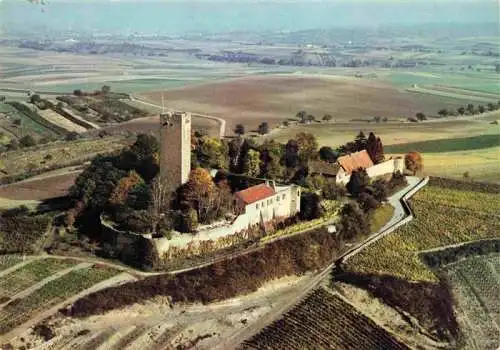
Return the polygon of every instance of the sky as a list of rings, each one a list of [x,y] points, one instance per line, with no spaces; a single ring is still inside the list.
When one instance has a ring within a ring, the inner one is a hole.
[[[340,27],[436,23],[473,23],[498,22],[499,14],[498,0],[304,0],[300,1],[280,0],[131,0],[49,0],[47,5],[30,4],[30,0],[3,0],[0,4],[0,28],[11,30],[38,31],[42,29],[49,31],[63,31],[67,30],[84,32],[127,33],[178,35],[197,33],[220,33],[232,31],[288,31],[314,29],[326,29]]]

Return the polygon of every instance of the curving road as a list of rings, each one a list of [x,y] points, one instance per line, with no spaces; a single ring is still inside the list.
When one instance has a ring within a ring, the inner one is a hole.
[[[388,198],[388,202],[396,208],[392,218],[382,229],[368,237],[367,239],[345,252],[332,263],[324,269],[308,282],[300,291],[300,293],[291,298],[280,307],[273,310],[260,319],[258,324],[245,328],[234,334],[214,349],[236,349],[243,340],[248,339],[279,318],[297,304],[316,288],[322,284],[325,278],[329,276],[336,265],[345,258],[355,254],[385,235],[390,233],[401,224],[411,220],[413,216],[411,212],[407,216],[407,205],[405,201],[421,188],[427,184],[429,178],[420,179],[416,177],[407,177],[408,184],[405,188]]]
[[[214,116],[196,113],[192,113],[193,116],[201,117],[204,118],[217,121],[218,122],[220,127],[219,132],[219,137],[222,138],[225,136],[226,122],[224,119]],[[130,94],[130,100],[134,102],[140,103],[146,105],[161,109],[164,108],[160,105],[145,101],[136,97],[132,94]]]

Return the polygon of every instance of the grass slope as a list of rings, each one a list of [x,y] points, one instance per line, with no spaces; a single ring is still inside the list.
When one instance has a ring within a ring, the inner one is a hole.
[[[481,135],[464,138],[455,138],[417,142],[394,145],[389,145],[384,147],[384,151],[388,153],[404,153],[412,151],[415,151],[423,153],[438,153],[445,152],[464,151],[481,149],[500,146],[500,134],[491,134],[489,135]]]

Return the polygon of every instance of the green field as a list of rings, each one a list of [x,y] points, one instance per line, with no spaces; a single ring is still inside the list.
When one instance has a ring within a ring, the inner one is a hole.
[[[500,322],[500,292],[499,288],[500,282],[500,254],[491,254],[484,256],[471,257],[448,266],[443,269],[450,280],[454,296],[456,300],[457,316],[461,329],[465,333],[464,340],[465,341],[464,348],[468,349],[489,350],[487,349],[496,350],[500,340],[500,332],[499,328]]]
[[[56,136],[56,134],[50,130],[41,125],[29,117],[22,113],[12,106],[4,103],[0,103],[0,112],[6,115],[0,118],[0,128],[3,128],[9,132],[14,134],[18,137],[28,134],[35,134],[40,136],[38,137],[51,136]],[[17,119],[21,119],[21,128],[12,127],[12,123]]]
[[[500,146],[500,127],[495,126],[499,133],[485,135],[481,135],[465,138],[455,138],[408,143],[404,144],[390,145],[384,147],[384,151],[387,153],[406,153],[412,151],[416,151],[422,153],[439,153],[446,152],[465,151],[481,149]]]
[[[371,245],[347,261],[347,269],[353,272],[358,272],[390,275],[412,281],[426,281],[437,282],[437,278],[417,256],[420,251],[479,239],[497,237],[500,230],[500,222],[495,214],[500,213],[500,195],[496,194],[473,192],[466,190],[450,190],[428,185],[416,194],[412,202],[416,217],[413,221]]]
[[[49,282],[23,299],[15,299],[8,303],[0,312],[0,334],[4,334],[35,316],[37,313],[48,310],[52,307],[62,302],[68,298],[82,291],[91,287],[95,284],[110,278],[118,273],[117,270],[101,267],[93,267],[85,268],[72,271],[55,280]]]
[[[390,73],[387,78],[389,82],[397,86],[404,87],[409,87],[414,84],[421,85],[442,85],[457,88],[498,94],[500,87],[498,79],[494,73],[490,72],[455,72],[451,73],[444,70],[440,71],[433,71],[399,72]]]

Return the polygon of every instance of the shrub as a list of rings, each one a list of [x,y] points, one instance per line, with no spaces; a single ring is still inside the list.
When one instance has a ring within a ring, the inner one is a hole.
[[[362,193],[358,195],[357,201],[359,204],[361,209],[366,213],[370,213],[377,208],[380,203],[380,202],[376,200],[373,196],[365,192]]]
[[[301,205],[300,218],[303,220],[312,220],[321,217],[322,214],[321,199],[316,193],[306,192],[302,192],[300,199],[301,203],[299,204]]]
[[[344,186],[338,186],[335,181],[335,179],[327,179],[321,189],[323,198],[329,200],[338,200],[346,196],[347,192],[347,191]]]
[[[36,140],[30,135],[26,135],[19,140],[19,143],[20,147],[24,148],[28,147],[32,147],[36,145]]]
[[[351,201],[344,205],[341,211],[340,230],[342,233],[344,239],[352,239],[361,236],[369,234],[370,231],[368,219],[366,215],[360,207],[358,203],[353,201]]]

